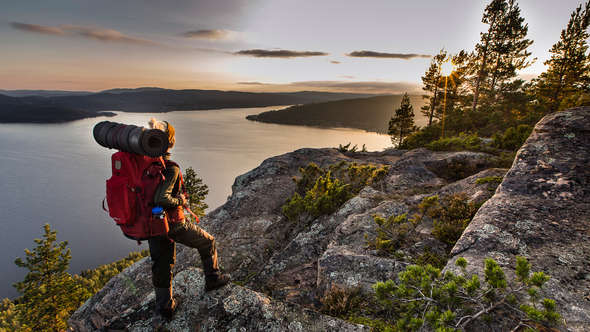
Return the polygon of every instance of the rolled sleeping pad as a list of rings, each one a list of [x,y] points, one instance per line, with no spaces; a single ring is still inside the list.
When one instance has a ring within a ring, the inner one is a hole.
[[[145,128],[141,127],[108,121],[102,121],[95,125],[93,129],[93,136],[99,145],[112,149],[116,149],[127,152],[154,157],[161,156],[167,151],[168,145],[168,135],[163,131],[155,129],[146,130]]]
[[[120,148],[118,145],[118,136],[120,132],[120,131],[127,125],[119,123],[115,123],[117,124],[111,128],[107,133],[106,138],[106,142],[109,147],[115,149],[120,150]]]
[[[109,121],[101,121],[94,126],[93,131],[93,136],[95,140],[96,141],[101,145],[103,145],[99,143],[99,133],[103,125]]]
[[[129,144],[129,134],[134,128],[138,127],[134,125],[128,125],[120,131],[117,139],[118,145],[120,150],[126,152],[133,152]]]
[[[143,132],[141,139],[141,146],[146,155],[151,157],[155,157],[163,155],[167,151],[168,145],[168,135],[163,131],[156,129],[150,129]]]
[[[97,142],[102,146],[107,148],[111,148],[107,143],[106,137],[109,130],[117,124],[118,123],[107,121],[103,121],[98,132],[98,133],[97,137],[95,137]]]
[[[136,153],[142,155],[146,155],[146,154],[143,150],[141,144],[143,132],[145,131],[145,128],[141,127],[137,127],[133,129],[132,129],[129,134],[129,146],[133,153]]]

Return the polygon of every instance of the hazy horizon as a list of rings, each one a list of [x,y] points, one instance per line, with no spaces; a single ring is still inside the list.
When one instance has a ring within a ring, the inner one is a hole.
[[[104,1],[99,3],[88,1],[59,0],[48,2],[10,2],[2,0],[4,6],[0,16],[0,36],[4,45],[0,60],[0,89],[99,91],[118,87],[129,88],[152,86],[174,89],[202,89],[262,92],[320,91],[395,94],[420,91],[420,77],[427,68],[431,56],[444,47],[451,53],[464,49],[472,50],[485,26],[480,19],[486,3],[466,0],[452,0],[441,2],[422,0],[413,2],[376,0],[367,2],[347,1],[298,2],[229,0],[211,2],[182,0],[171,5],[152,1]],[[521,13],[529,27],[528,37],[535,41],[530,49],[537,61],[519,75],[524,78],[531,78],[544,71],[549,48],[556,42],[571,13],[581,1],[520,0]]]

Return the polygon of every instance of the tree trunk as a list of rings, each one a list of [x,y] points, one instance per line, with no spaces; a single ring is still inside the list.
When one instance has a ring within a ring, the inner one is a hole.
[[[480,90],[480,84],[484,77],[485,66],[487,65],[487,61],[488,51],[487,52],[489,38],[485,44],[483,53],[483,57],[479,72],[478,73],[478,77],[476,81],[476,85],[474,93],[473,101],[472,106],[472,111],[476,112],[475,111],[478,103],[478,99]]]
[[[432,100],[431,109],[429,116],[429,127],[432,123],[433,116],[435,109],[436,103],[438,91],[439,78],[437,81],[435,88],[434,96]]]

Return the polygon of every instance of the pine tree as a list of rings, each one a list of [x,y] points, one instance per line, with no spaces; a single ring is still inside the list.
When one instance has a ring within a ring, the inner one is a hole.
[[[209,192],[208,186],[203,183],[202,179],[197,176],[197,174],[192,167],[186,169],[184,176],[184,181],[186,189],[190,199],[190,207],[193,212],[199,216],[205,216],[205,211],[209,206],[204,202],[205,198]]]
[[[490,92],[490,97],[495,101],[496,89],[516,77],[517,71],[526,68],[533,63],[527,59],[532,55],[527,49],[534,42],[526,37],[528,30],[528,24],[524,24],[524,18],[521,17],[519,5],[512,0],[508,0],[506,12],[498,26],[496,38],[493,39],[492,47],[494,52],[495,59],[491,73]]]
[[[400,145],[404,137],[418,129],[414,124],[414,114],[412,105],[411,105],[409,97],[407,93],[405,93],[402,98],[400,108],[396,109],[394,115],[389,122],[388,133],[391,137],[392,142],[395,144],[395,141]]]
[[[480,34],[481,40],[475,47],[477,56],[474,59],[474,67],[477,68],[477,74],[474,85],[474,92],[472,106],[472,110],[475,111],[479,100],[480,91],[488,75],[490,68],[490,59],[493,57],[491,43],[497,32],[497,27],[502,16],[505,11],[506,5],[505,0],[492,0],[491,3],[487,5],[481,22],[489,25],[488,31]]]
[[[536,81],[537,92],[540,97],[547,100],[550,106],[550,111],[557,111],[560,107],[561,101],[574,94],[584,88],[588,88],[588,82],[590,74],[590,60],[587,54],[588,47],[587,40],[589,38],[588,29],[590,21],[590,1],[587,1],[583,10],[580,4],[572,13],[566,28],[561,31],[560,39],[549,51],[551,54],[551,58],[543,63],[548,66],[547,71],[541,74]]]
[[[22,295],[19,300],[20,317],[25,320],[20,323],[35,331],[61,331],[67,328],[67,320],[70,314],[79,307],[82,290],[77,285],[71,275],[67,272],[71,255],[66,242],[56,243],[56,231],[52,231],[49,225],[45,223],[44,228],[45,233],[42,239],[34,239],[37,247],[32,250],[25,249],[26,259],[17,258],[14,264],[29,270],[23,281],[15,283],[15,287]]]
[[[423,90],[432,94],[433,95],[422,95],[423,99],[428,99],[428,104],[424,105],[421,111],[423,115],[427,116],[429,120],[428,125],[432,124],[433,117],[437,117],[435,111],[440,101],[439,95],[441,92],[440,86],[442,81],[441,78],[441,66],[447,59],[447,52],[442,48],[439,53],[440,54],[435,55],[431,61],[429,68],[421,78],[423,83]]]
[[[521,16],[519,7],[514,0],[492,0],[485,9],[482,22],[489,25],[487,32],[481,34],[481,40],[476,46],[476,55],[473,66],[476,68],[477,74],[475,78],[472,110],[475,111],[482,93],[492,101],[495,101],[496,91],[499,86],[501,87],[517,76],[517,71],[526,68],[533,63],[527,59],[532,54],[526,50],[533,42],[526,38],[528,31],[528,25]]]

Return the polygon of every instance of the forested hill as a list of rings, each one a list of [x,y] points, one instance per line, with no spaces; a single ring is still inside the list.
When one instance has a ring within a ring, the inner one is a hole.
[[[264,112],[257,115],[251,115],[246,118],[250,120],[271,123],[314,126],[325,127],[335,127],[356,128],[379,133],[387,133],[388,123],[396,108],[400,106],[402,95],[387,95],[367,98],[361,98],[293,106],[282,110]],[[425,125],[425,119],[421,116],[420,109],[424,103],[422,97],[414,94],[410,98],[416,117],[417,125],[421,126]]]
[[[121,89],[109,90],[86,95],[44,96],[10,97],[0,94],[0,122],[62,122],[102,115],[97,112],[108,111],[141,112],[165,112],[177,110],[196,110],[230,108],[255,107],[301,104],[373,96],[369,94],[339,93],[306,91],[287,93],[257,93],[230,91],[206,90],[176,90],[157,88],[140,88],[138,89]]]

